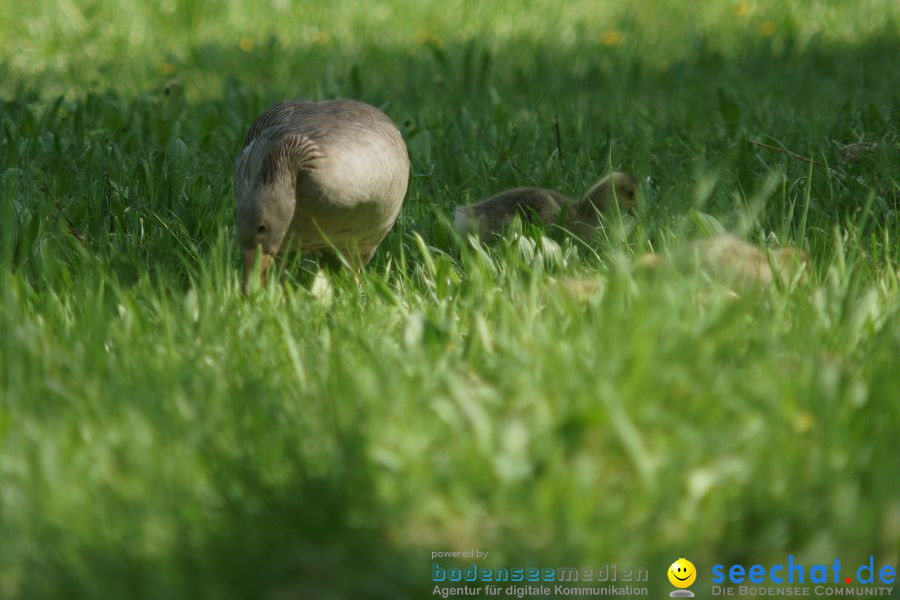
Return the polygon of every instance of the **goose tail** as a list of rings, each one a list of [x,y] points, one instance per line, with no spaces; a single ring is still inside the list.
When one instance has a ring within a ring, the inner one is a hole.
[[[480,227],[475,217],[474,212],[471,206],[457,206],[454,213],[453,225],[457,232],[464,236],[471,234],[478,235],[480,232]]]

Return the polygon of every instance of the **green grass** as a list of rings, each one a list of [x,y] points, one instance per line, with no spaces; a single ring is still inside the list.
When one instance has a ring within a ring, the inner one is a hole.
[[[900,245],[897,3],[887,1],[709,2],[520,2],[516,3],[400,2],[391,4],[185,1],[71,0],[0,6],[0,598],[332,598],[429,596],[432,550],[489,550],[488,566],[633,566],[651,569],[651,595],[669,591],[663,572],[677,556],[689,557],[701,571],[695,589],[706,595],[712,564],[780,562],[789,552],[808,563],[900,563],[900,403]],[[301,263],[248,299],[240,294],[230,171],[244,133],[255,115],[276,99],[354,96],[380,106],[400,125],[410,150],[414,173],[402,215],[361,280]],[[613,167],[639,176],[644,196],[637,216],[611,220],[601,236],[584,244],[533,229],[486,248],[456,238],[446,224],[453,207],[516,185],[543,185],[576,195]],[[733,298],[698,274],[642,271],[635,264],[649,249],[672,250],[721,226],[761,245],[803,247],[814,263],[804,279]],[[571,277],[599,282],[591,298],[576,298],[563,290]]]

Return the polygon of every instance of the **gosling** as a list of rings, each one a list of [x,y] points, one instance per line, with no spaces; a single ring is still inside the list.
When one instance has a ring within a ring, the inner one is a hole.
[[[600,214],[610,214],[617,204],[622,212],[634,210],[638,184],[629,174],[614,172],[600,179],[579,202],[553,190],[528,187],[510,189],[474,204],[456,207],[454,218],[454,228],[463,235],[475,234],[483,241],[489,241],[493,236],[503,233],[517,215],[530,224],[538,219],[543,223],[557,223],[579,236],[586,235],[600,224]]]
[[[813,266],[811,260],[806,252],[790,246],[778,249],[763,249],[748,243],[730,234],[719,234],[695,240],[676,250],[668,260],[657,254],[646,255],[637,261],[637,266],[654,269],[670,263],[683,272],[698,270],[714,281],[742,289],[770,287],[776,279],[782,281],[798,273],[802,274]]]

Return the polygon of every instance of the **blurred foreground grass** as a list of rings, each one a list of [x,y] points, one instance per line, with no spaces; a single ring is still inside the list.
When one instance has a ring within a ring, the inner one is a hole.
[[[478,547],[491,553],[489,566],[599,566],[605,562],[650,569],[652,594],[669,588],[662,571],[679,555],[692,558],[706,587],[712,563],[778,563],[790,552],[805,562],[900,562],[899,408],[898,215],[897,6],[890,2],[711,2],[698,9],[675,2],[465,3],[115,2],[0,4],[0,441],[0,595],[4,598],[238,597],[305,598],[398,597],[429,594],[430,552]],[[360,285],[347,276],[295,264],[284,287],[272,284],[247,300],[238,293],[230,170],[245,129],[260,109],[280,98],[353,96],[383,107],[404,131],[415,170],[406,207]],[[575,195],[610,168],[629,170],[642,180],[644,201],[636,217],[616,220],[586,245],[532,229],[487,249],[454,238],[444,221],[454,206],[517,184],[547,185]],[[814,261],[804,280],[733,297],[697,274],[643,272],[634,264],[649,248],[672,249],[723,226],[759,244],[804,246]],[[586,280],[587,295],[571,293],[571,279]]]

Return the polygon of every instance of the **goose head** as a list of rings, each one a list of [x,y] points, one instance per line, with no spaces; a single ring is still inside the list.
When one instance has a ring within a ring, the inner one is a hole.
[[[256,259],[260,257],[259,278],[263,279],[272,263],[273,257],[281,249],[294,214],[296,203],[294,190],[290,186],[277,181],[261,182],[249,190],[238,204],[236,221],[238,241],[244,258],[243,290],[248,293],[250,281],[254,274]]]
[[[614,172],[601,179],[588,190],[582,203],[586,209],[608,214],[618,202],[619,211],[624,212],[633,210],[635,206],[638,186],[634,178],[623,172]]]

